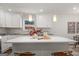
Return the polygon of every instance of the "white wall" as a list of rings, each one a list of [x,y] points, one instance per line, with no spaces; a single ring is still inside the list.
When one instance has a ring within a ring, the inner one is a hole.
[[[53,34],[66,37],[70,38],[74,37],[72,36],[76,34],[68,34],[67,31],[67,22],[70,21],[76,21],[74,22],[79,21],[79,15],[71,14],[60,14],[58,15],[57,16],[57,22],[51,22],[53,23],[52,28],[52,32]]]

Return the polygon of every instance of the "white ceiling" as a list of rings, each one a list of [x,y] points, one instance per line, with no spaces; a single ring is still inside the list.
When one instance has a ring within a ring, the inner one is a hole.
[[[79,13],[79,4],[77,3],[0,3],[0,8],[5,10],[10,9],[12,9],[12,11],[26,13]],[[78,10],[73,10],[73,7],[76,7],[77,9]],[[44,11],[42,12],[40,12],[40,9],[44,9]]]

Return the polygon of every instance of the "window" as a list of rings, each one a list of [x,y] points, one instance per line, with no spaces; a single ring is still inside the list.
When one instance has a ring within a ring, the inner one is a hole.
[[[68,22],[68,33],[70,34],[79,33],[79,22]]]
[[[75,22],[68,22],[68,33],[75,33]]]

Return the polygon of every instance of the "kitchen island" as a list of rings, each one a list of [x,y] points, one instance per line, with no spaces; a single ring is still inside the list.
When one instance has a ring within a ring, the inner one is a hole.
[[[50,38],[48,39],[41,39],[37,40],[39,39],[34,39],[30,36],[19,36],[21,37],[16,37],[18,38],[8,40],[6,43],[12,43],[13,47],[12,46],[13,51],[13,55],[15,52],[22,52],[33,51],[31,52],[36,53],[37,56],[50,56],[52,52],[63,51],[68,51],[69,49],[68,50],[69,46],[69,43],[73,43],[77,42],[71,39],[66,38],[57,36],[50,36]]]

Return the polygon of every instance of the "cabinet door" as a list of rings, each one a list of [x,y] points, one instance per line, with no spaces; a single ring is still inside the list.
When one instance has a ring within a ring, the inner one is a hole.
[[[0,10],[0,27],[4,27],[13,28],[22,28],[22,17],[18,14],[13,13]]]
[[[8,49],[8,48],[13,46],[12,45],[11,43],[6,43],[6,42],[8,39],[9,41],[8,36],[3,36],[1,40],[1,51],[2,53]]]
[[[6,23],[6,27],[12,27],[12,17],[10,13],[9,12],[5,12]]]
[[[17,19],[17,15],[16,14],[12,14],[12,27],[19,27],[19,20]]]
[[[0,11],[0,27],[5,27],[6,26],[5,21],[5,15],[3,11],[1,9]]]
[[[18,22],[17,26],[21,28],[22,28],[22,16],[18,14],[15,16],[17,16],[16,19],[17,17],[17,22]]]
[[[12,14],[12,27],[21,28],[22,26],[22,20],[21,22],[22,18],[19,14]]]
[[[50,28],[51,26],[51,22],[52,24],[51,20],[51,16],[49,15],[37,15],[37,19],[36,17],[37,21],[36,20],[37,27],[43,27]]]

